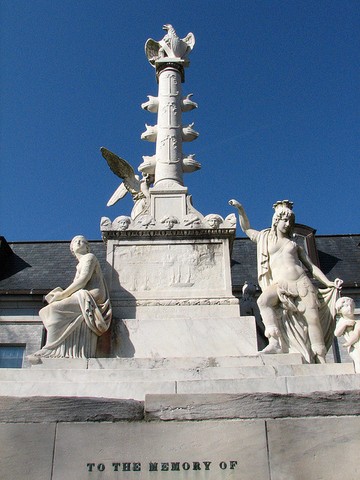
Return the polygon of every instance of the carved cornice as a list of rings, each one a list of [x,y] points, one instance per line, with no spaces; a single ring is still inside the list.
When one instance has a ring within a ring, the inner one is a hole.
[[[156,74],[157,82],[159,82],[159,77],[160,75],[165,69],[170,68],[179,72],[181,78],[181,82],[184,83],[185,81],[185,74],[184,67],[186,67],[189,65],[189,61],[182,60],[178,59],[172,59],[172,60],[165,58],[167,59],[163,59],[156,61],[155,65],[156,67]]]
[[[227,305],[239,305],[239,299],[235,297],[226,297],[224,298],[198,298],[176,299],[152,299],[134,300],[112,299],[112,303],[113,307],[125,307],[160,306],[160,307],[167,306],[186,306]]]
[[[127,230],[123,231],[117,230],[102,230],[102,237],[104,241],[121,239],[150,238],[165,238],[173,240],[179,238],[183,239],[184,237],[189,239],[194,238],[229,238],[232,240],[235,238],[236,228],[219,228],[217,229],[203,228],[201,229],[157,230],[153,229],[145,230]]]

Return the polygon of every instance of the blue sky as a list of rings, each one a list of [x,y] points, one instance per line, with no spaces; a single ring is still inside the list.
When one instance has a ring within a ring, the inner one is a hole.
[[[162,24],[171,23],[182,38],[191,30],[197,39],[183,86],[183,94],[192,93],[200,108],[183,115],[184,124],[194,122],[200,137],[184,146],[185,153],[194,153],[203,166],[200,171],[185,176],[185,183],[193,197],[194,206],[203,214],[216,213],[225,216],[233,211],[227,203],[233,196],[243,203],[254,228],[264,228],[270,225],[273,203],[280,199],[292,199],[297,222],[315,227],[318,234],[342,234],[359,233],[360,189],[359,161],[360,143],[360,32],[360,3],[356,1],[274,1],[237,0],[209,1],[61,0],[0,0],[1,44],[0,48],[1,136],[0,232],[8,241],[67,240],[80,233],[91,239],[100,239],[99,218],[131,213],[132,201],[129,197],[109,208],[105,205],[120,181],[109,169],[98,148],[104,146],[126,159],[136,168],[142,161],[142,156],[155,154],[155,144],[140,140],[145,123],[156,124],[156,116],[139,108],[148,95],[157,95],[155,75],[144,54],[144,44],[149,36],[157,40],[163,37]]]

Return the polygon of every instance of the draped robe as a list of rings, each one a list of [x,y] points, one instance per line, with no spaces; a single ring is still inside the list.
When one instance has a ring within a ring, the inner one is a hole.
[[[283,282],[275,282],[272,277],[270,266],[270,256],[268,248],[269,237],[272,233],[270,228],[261,231],[250,237],[252,241],[257,242],[257,259],[258,279],[259,285],[264,292],[267,287],[276,284],[278,285],[279,306],[277,310],[277,314],[279,321],[279,329],[281,333],[280,343],[284,353],[292,353],[296,352],[301,353],[307,363],[314,363],[314,358],[308,333],[306,317],[302,303],[304,298],[310,295],[318,306],[319,312],[319,320],[323,332],[326,349],[329,350],[334,337],[335,319],[336,312],[335,308],[335,304],[338,297],[338,290],[334,287],[319,289],[315,288],[305,273],[296,282],[287,282],[285,278]]]
[[[88,253],[79,259],[75,280],[84,277],[90,277],[85,286],[62,300],[54,301],[39,311],[39,315],[47,331],[47,340],[45,346],[34,355],[38,356],[53,357],[91,358],[95,357],[97,338],[108,330],[112,316],[112,312],[108,293],[98,260],[93,254]],[[60,290],[56,288],[53,292]]]

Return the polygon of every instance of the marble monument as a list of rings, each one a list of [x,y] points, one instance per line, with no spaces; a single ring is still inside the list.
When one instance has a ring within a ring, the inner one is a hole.
[[[135,201],[131,212],[118,212],[115,219],[101,218],[101,232],[106,245],[106,282],[85,238],[75,237],[70,246],[78,261],[76,279],[64,290],[57,288],[47,295],[48,305],[39,312],[49,334],[45,346],[34,357],[42,362],[29,369],[1,369],[0,410],[0,478],[20,479],[164,479],[184,478],[213,480],[238,479],[318,479],[337,480],[340,472],[345,479],[357,479],[360,377],[351,364],[322,364],[335,325],[332,309],[341,281],[330,282],[291,238],[294,219],[291,201],[277,201],[271,229],[260,231],[252,229],[243,208],[235,199],[230,202],[239,212],[241,229],[258,245],[259,281],[262,292],[258,304],[254,301],[259,287],[245,282],[241,306],[233,294],[230,272],[230,254],[236,226],[235,213],[224,218],[214,212],[204,215],[194,208],[182,175],[200,170],[194,155],[183,152],[183,144],[198,138],[192,122],[183,125],[181,115],[197,108],[191,94],[183,96],[180,89],[195,41],[191,32],[182,40],[168,23],[161,41],[147,40],[145,49],[148,60],[155,70],[159,88],[158,96],[149,96],[142,108],[157,116],[157,125],[147,125],[142,139],[155,143],[155,154],[143,157],[138,176],[130,164],[104,147],[100,152],[122,182],[107,204],[111,207],[129,193]],[[344,298],[335,303],[340,317],[335,334],[344,336],[356,367],[359,359],[359,329],[350,299]],[[111,359],[95,354],[96,339],[109,328],[111,332]],[[270,345],[258,354],[255,324],[261,312]],[[304,267],[326,286],[331,301],[320,304],[318,293],[307,278]],[[322,316],[322,306],[329,314]]]
[[[193,206],[192,197],[184,183],[184,174],[196,172],[202,167],[193,153],[185,153],[182,146],[195,140],[199,135],[194,128],[194,122],[183,123],[182,115],[198,108],[191,95],[182,95],[182,84],[185,80],[185,69],[190,65],[189,56],[196,42],[192,33],[181,39],[170,24],[163,26],[167,33],[159,42],[149,38],[145,45],[145,52],[150,65],[155,69],[159,95],[151,96],[140,106],[151,114],[157,114],[157,124],[147,124],[141,139],[155,144],[155,154],[144,155],[138,169],[141,175],[137,175],[129,163],[103,146],[100,150],[110,168],[123,181],[107,203],[112,206],[128,192],[133,196],[134,206],[130,215],[121,215],[112,221],[107,216],[101,219],[102,236],[107,245],[107,278],[116,320],[114,324],[115,340],[112,354],[119,356],[151,357],[256,354],[256,335],[254,319],[248,317],[240,318],[239,300],[233,296],[230,271],[230,252],[236,229],[236,219],[234,213],[225,218],[213,213],[204,215]]]

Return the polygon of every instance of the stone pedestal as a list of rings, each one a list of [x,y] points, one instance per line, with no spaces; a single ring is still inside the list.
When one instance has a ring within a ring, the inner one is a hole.
[[[157,221],[161,221],[162,218],[169,214],[169,210],[171,214],[180,219],[184,218],[187,213],[186,197],[187,189],[179,186],[179,189],[169,192],[167,189],[163,190],[159,187],[155,187],[150,190],[151,216]]]
[[[121,357],[177,357],[254,355],[257,351],[255,323],[253,317],[240,317],[239,300],[232,295],[230,264],[230,247],[235,231],[226,228],[213,230],[203,228],[182,230],[136,230],[107,232],[107,278],[114,314],[113,328],[114,338],[112,354]]]

